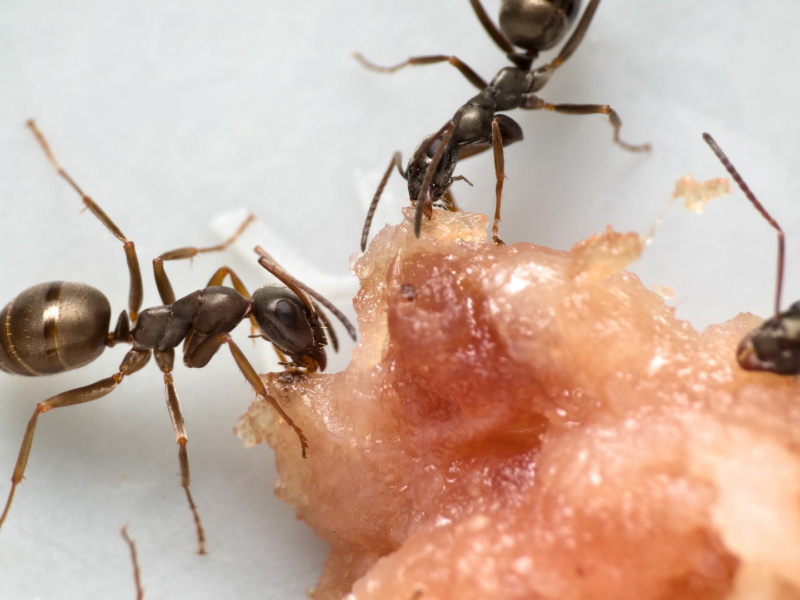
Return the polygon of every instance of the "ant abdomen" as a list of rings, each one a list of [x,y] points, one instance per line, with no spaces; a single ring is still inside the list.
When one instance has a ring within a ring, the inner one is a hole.
[[[0,320],[4,325],[0,341],[0,370],[20,375],[35,376],[60,373],[84,366],[99,357],[107,345],[108,333],[111,316],[111,308],[108,299],[97,289],[86,284],[56,281],[39,284],[26,289],[5,306],[0,313]]]
[[[499,17],[499,25],[502,32],[513,44],[534,54],[552,47],[559,43],[566,33],[570,24],[576,19],[580,9],[581,0],[504,0],[501,5]]]

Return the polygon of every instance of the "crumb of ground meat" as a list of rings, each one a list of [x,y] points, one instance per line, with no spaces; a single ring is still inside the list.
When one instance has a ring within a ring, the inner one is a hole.
[[[629,237],[608,230],[567,253],[525,243],[498,247],[486,241],[484,216],[436,211],[416,240],[408,223],[385,228],[353,265],[362,285],[355,302],[363,338],[345,372],[330,374],[264,376],[270,390],[308,435],[311,455],[303,461],[294,434],[265,403],[256,402],[240,422],[237,432],[250,444],[266,439],[276,450],[280,478],[275,491],[333,548],[314,594],[315,600],[507,599],[600,600],[800,598],[800,388],[796,379],[740,370],[734,358],[738,341],[760,321],[747,313],[698,333],[623,266],[636,246]]]

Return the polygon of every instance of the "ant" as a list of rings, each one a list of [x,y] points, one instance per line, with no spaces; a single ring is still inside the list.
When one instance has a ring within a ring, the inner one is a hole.
[[[540,52],[552,48],[562,39],[580,11],[580,0],[501,0],[499,28],[490,19],[479,0],[469,1],[485,31],[506,55],[513,65],[505,67],[488,83],[456,56],[436,55],[413,57],[394,66],[384,67],[373,64],[356,52],[355,57],[366,67],[379,72],[390,73],[405,67],[448,62],[481,91],[457,110],[452,119],[435,133],[424,138],[412,155],[404,172],[400,151],[394,154],[371,203],[362,232],[361,251],[365,250],[372,219],[381,195],[394,167],[408,183],[409,196],[415,207],[414,233],[419,238],[423,213],[430,218],[434,204],[438,203],[450,210],[456,210],[449,189],[454,181],[466,178],[453,175],[457,161],[493,148],[496,179],[496,203],[492,235],[494,244],[502,244],[498,234],[503,183],[505,178],[503,147],[524,139],[520,125],[507,115],[496,113],[517,108],[536,110],[541,109],[574,115],[607,114],[614,131],[613,142],[632,152],[650,151],[650,144],[632,145],[620,139],[621,118],[610,106],[594,104],[551,104],[534,94],[545,85],[554,71],[572,55],[582,41],[601,0],[590,1],[573,33],[554,60],[538,68],[532,67]]]
[[[154,275],[163,305],[140,310],[144,289],[135,247],[103,210],[85,193],[60,165],[33,120],[27,122],[54,168],[81,197],[86,208],[123,244],[130,277],[128,310],[121,313],[113,331],[109,332],[111,314],[110,303],[102,292],[86,284],[55,281],[36,285],[22,292],[0,311],[0,322],[5,324],[0,340],[0,370],[21,375],[36,376],[63,372],[84,366],[99,357],[103,350],[118,343],[131,344],[116,373],[89,385],[69,390],[38,403],[26,429],[11,480],[11,487],[0,521],[0,528],[7,517],[17,486],[23,479],[39,416],[53,409],[80,404],[102,398],[114,390],[125,377],[142,369],[153,355],[164,380],[167,406],[178,444],[181,480],[195,523],[200,554],[205,553],[205,534],[191,493],[186,430],[172,375],[176,347],[183,342],[183,360],[186,367],[204,368],[224,343],[228,346],[239,369],[260,398],[269,402],[300,440],[303,457],[307,456],[308,442],[304,434],[267,390],[254,368],[228,333],[248,317],[259,336],[271,342],[290,370],[309,372],[326,369],[325,347],[329,339],[335,351],[338,347],[336,336],[316,302],[324,306],[341,321],[354,341],[357,333],[346,317],[326,299],[287,273],[263,249],[257,248],[259,263],[285,285],[265,285],[250,295],[237,275],[229,267],[218,268],[205,287],[176,300],[163,261],[189,259],[201,253],[221,251],[238,238],[254,218],[252,214],[226,242],[207,248],[187,247],[167,252],[153,260]],[[234,287],[221,285],[228,275]]]
[[[778,253],[774,316],[766,321],[756,329],[748,333],[740,343],[737,352],[737,361],[744,370],[767,371],[781,375],[800,375],[800,302],[795,303],[785,312],[780,311],[784,266],[785,244],[783,230],[774,218],[770,215],[744,181],[739,173],[709,133],[703,133],[703,138],[755,208],[776,231],[778,240]]]

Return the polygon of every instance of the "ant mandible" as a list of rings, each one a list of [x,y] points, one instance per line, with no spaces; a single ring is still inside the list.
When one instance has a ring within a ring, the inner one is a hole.
[[[85,206],[123,245],[130,277],[128,310],[121,313],[113,331],[109,332],[111,309],[106,296],[90,285],[58,281],[39,284],[25,290],[0,311],[0,322],[6,323],[0,339],[0,371],[35,377],[76,369],[97,359],[105,348],[120,343],[132,344],[115,374],[86,386],[69,390],[38,403],[26,429],[11,480],[12,485],[0,520],[0,528],[6,519],[18,484],[23,480],[39,416],[51,410],[97,400],[112,392],[126,377],[145,367],[152,354],[163,375],[168,410],[178,443],[181,481],[194,519],[200,553],[205,553],[205,535],[190,489],[186,430],[172,375],[176,347],[183,343],[183,360],[186,367],[204,368],[223,344],[227,344],[239,369],[260,398],[270,403],[299,439],[304,458],[309,443],[301,430],[266,389],[258,374],[229,334],[242,321],[249,318],[255,331],[273,344],[280,356],[291,359],[288,367],[309,373],[326,367],[325,347],[329,339],[335,350],[338,345],[332,327],[315,302],[327,307],[342,323],[355,341],[355,330],[344,315],[319,294],[287,273],[259,247],[259,263],[284,284],[263,286],[250,295],[237,275],[228,267],[218,268],[205,287],[176,300],[163,261],[187,259],[202,253],[221,251],[236,239],[253,219],[251,215],[225,243],[207,248],[187,247],[167,252],[153,260],[154,275],[163,305],[141,310],[143,285],[135,246],[97,204],[89,198],[60,165],[33,121],[27,122],[54,168],[81,197]],[[221,285],[229,275],[234,288]]]
[[[777,232],[778,252],[774,315],[760,326],[746,335],[740,343],[737,352],[737,361],[744,370],[767,371],[781,375],[800,375],[800,302],[795,303],[785,312],[780,311],[784,266],[785,245],[784,232],[778,223],[767,211],[759,201],[728,158],[709,133],[703,133],[703,138],[741,189],[748,199],[764,218]]]
[[[447,62],[457,68],[480,92],[457,110],[454,116],[437,132],[424,138],[412,155],[404,172],[400,152],[395,153],[377,189],[367,214],[361,237],[361,251],[365,250],[371,223],[380,197],[394,167],[408,183],[409,197],[416,208],[414,226],[415,236],[420,236],[422,214],[430,218],[433,205],[438,202],[450,210],[455,210],[449,189],[453,182],[464,176],[453,176],[457,161],[492,148],[494,153],[496,203],[492,233],[494,244],[502,244],[498,233],[503,185],[505,177],[503,147],[523,139],[522,129],[515,120],[498,112],[518,108],[535,110],[542,109],[574,115],[607,114],[614,131],[614,142],[632,152],[649,151],[650,144],[632,145],[620,139],[621,118],[610,106],[594,104],[551,104],[534,94],[545,85],[554,71],[570,57],[583,39],[601,0],[591,0],[572,35],[552,62],[537,68],[532,67],[540,52],[553,48],[562,39],[580,11],[580,0],[502,0],[499,18],[499,29],[490,19],[479,0],[469,0],[473,10],[487,33],[514,65],[502,68],[489,84],[456,56],[438,55],[413,57],[392,67],[383,67],[373,64],[357,53],[356,58],[367,67],[376,71],[390,73],[405,67]]]

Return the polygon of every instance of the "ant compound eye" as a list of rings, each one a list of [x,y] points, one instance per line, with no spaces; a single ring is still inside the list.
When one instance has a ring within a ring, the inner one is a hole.
[[[253,295],[253,313],[257,323],[263,334],[282,351],[291,356],[305,355],[317,345],[319,325],[308,315],[304,304],[292,291],[285,287],[277,285],[261,287]]]
[[[442,139],[435,139],[431,144],[426,153],[427,158],[432,158],[440,147],[442,143]]]
[[[292,330],[297,329],[299,321],[298,309],[297,305],[285,299],[278,299],[274,305],[274,313],[277,318],[287,329]]]

